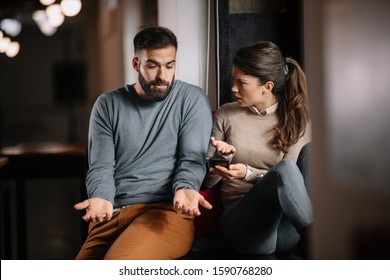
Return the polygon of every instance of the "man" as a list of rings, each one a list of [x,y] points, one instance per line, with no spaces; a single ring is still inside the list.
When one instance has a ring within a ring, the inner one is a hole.
[[[175,259],[183,256],[191,249],[194,233],[193,222],[194,216],[200,215],[199,204],[208,209],[212,207],[198,192],[206,171],[205,160],[211,129],[211,112],[206,95],[200,88],[175,79],[177,40],[175,35],[168,29],[161,27],[149,27],[139,32],[134,39],[135,56],[132,61],[133,68],[138,72],[138,80],[135,84],[126,86],[100,96],[95,103],[91,113],[89,133],[89,169],[86,180],[88,199],[75,205],[76,210],[87,210],[82,219],[90,223],[88,236],[76,259]]]

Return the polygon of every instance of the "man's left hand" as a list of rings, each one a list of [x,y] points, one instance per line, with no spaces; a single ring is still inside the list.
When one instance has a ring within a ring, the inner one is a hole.
[[[197,191],[193,189],[184,188],[176,191],[173,202],[173,205],[176,211],[184,214],[198,216],[202,214],[199,209],[199,205],[200,205],[207,209],[212,209],[212,205]]]

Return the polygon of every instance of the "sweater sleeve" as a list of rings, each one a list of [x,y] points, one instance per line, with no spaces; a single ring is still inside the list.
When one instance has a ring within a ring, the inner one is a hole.
[[[107,100],[102,96],[100,96],[95,103],[92,109],[89,126],[88,145],[88,162],[89,168],[86,180],[87,193],[89,197],[95,197],[104,198],[114,204],[115,190],[114,170],[115,164],[115,150],[114,145],[112,124],[110,120],[109,106],[107,104]]]
[[[216,140],[220,140],[225,141],[225,135],[223,127],[223,113],[221,109],[219,109],[215,114],[213,121],[212,135],[211,136],[215,137]],[[222,178],[221,176],[211,173],[208,169],[207,172],[203,182],[203,185],[207,188],[211,188],[215,186]],[[209,158],[211,158],[214,154],[216,150],[209,142],[209,144],[206,158],[208,162]],[[207,162],[207,166],[210,166],[209,165]]]
[[[253,184],[255,183],[263,177],[268,171],[268,169],[261,169],[255,168],[249,165],[246,165],[248,169],[250,169],[252,171],[253,175],[248,179],[244,180],[245,181]]]
[[[211,132],[212,123],[211,110],[206,95],[201,91],[193,88],[194,91],[190,99],[186,101],[183,105],[186,108],[183,112],[181,126],[179,132],[179,157],[178,164],[173,185],[173,191],[180,187],[187,187],[192,189],[199,190],[206,172],[206,154]]]

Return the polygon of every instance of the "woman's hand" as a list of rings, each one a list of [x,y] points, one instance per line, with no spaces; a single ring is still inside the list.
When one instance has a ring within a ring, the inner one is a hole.
[[[223,141],[219,140],[217,140],[213,137],[211,137],[210,142],[211,145],[215,147],[217,151],[225,155],[227,155],[235,153],[236,149],[235,147]]]
[[[229,180],[240,179],[240,180],[245,178],[247,169],[246,165],[245,165],[241,163],[236,163],[238,164],[230,164],[229,168],[222,167],[224,166],[217,165],[214,167],[210,168],[210,172],[225,178]]]

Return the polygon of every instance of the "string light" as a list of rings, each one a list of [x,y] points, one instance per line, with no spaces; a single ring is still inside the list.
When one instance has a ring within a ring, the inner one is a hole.
[[[13,37],[15,37],[19,35],[21,31],[22,27],[21,23],[18,20],[14,19],[7,18],[2,20],[1,21],[0,26],[2,30],[3,30],[8,34]]]
[[[52,4],[57,0],[39,0],[41,4],[47,6]]]
[[[35,21],[39,28],[42,33],[47,36],[51,36],[54,35],[57,30],[57,27],[54,27],[49,23],[47,15],[45,11],[46,10],[37,10],[33,13],[32,17],[34,21]]]
[[[49,23],[54,27],[58,27],[63,23],[65,18],[63,14],[62,13],[61,8],[59,4],[55,4],[48,6],[46,9],[46,14],[48,18]]]
[[[5,52],[7,56],[11,58],[16,56],[19,52],[20,48],[20,44],[18,42],[14,41],[15,42],[10,42],[10,44],[8,46],[7,50]]]
[[[62,12],[65,16],[71,17],[76,15],[80,12],[82,5],[82,4],[80,0],[62,0],[60,4]]]
[[[11,39],[8,37],[2,37],[0,40],[0,53],[5,53],[7,49],[11,42]]]
[[[76,16],[81,11],[82,5],[81,0],[61,0],[59,4],[56,4],[56,0],[38,0],[42,5],[46,6],[46,10],[37,10],[33,12],[32,17],[43,34],[47,36],[51,36],[56,33],[57,29],[65,20],[65,16],[70,17]],[[0,26],[3,31],[0,30],[0,53],[5,53],[9,57],[14,57],[20,52],[20,43],[13,41],[10,38],[5,36],[4,31],[9,35],[13,37],[18,36],[21,31],[21,23],[13,19],[4,19],[0,22]]]

